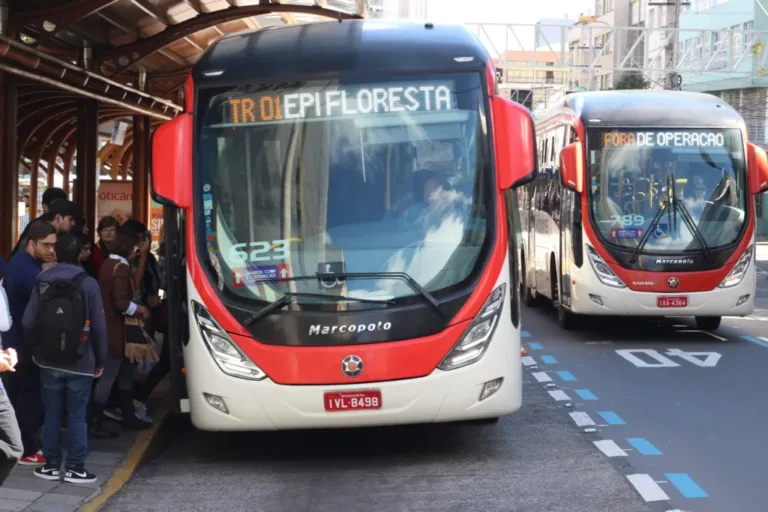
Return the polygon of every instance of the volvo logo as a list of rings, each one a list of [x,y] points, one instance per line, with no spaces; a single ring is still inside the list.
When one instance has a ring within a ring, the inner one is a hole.
[[[674,289],[678,288],[679,284],[679,282],[678,278],[674,277],[670,277],[668,280],[668,284],[669,288]]]
[[[353,378],[359,376],[363,370],[364,365],[362,359],[355,355],[349,355],[342,360],[341,366],[342,372],[347,376]]]

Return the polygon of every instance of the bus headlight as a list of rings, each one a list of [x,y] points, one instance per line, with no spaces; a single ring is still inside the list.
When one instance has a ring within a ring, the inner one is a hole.
[[[728,288],[740,284],[746,274],[754,252],[754,245],[749,245],[745,252],[729,273],[718,286],[720,288]]]
[[[625,283],[614,273],[608,265],[592,246],[586,244],[588,258],[595,273],[603,284],[618,288],[622,288],[626,287]]]
[[[492,292],[477,315],[457,343],[437,368],[444,370],[453,370],[474,363],[482,357],[490,342],[497,326],[503,307],[506,288],[506,284],[502,283]]]
[[[218,323],[204,306],[195,301],[192,301],[194,315],[196,320],[197,326],[206,345],[214,360],[222,371],[226,374],[234,377],[252,380],[262,380],[268,376],[258,367],[248,357],[235,343]]]

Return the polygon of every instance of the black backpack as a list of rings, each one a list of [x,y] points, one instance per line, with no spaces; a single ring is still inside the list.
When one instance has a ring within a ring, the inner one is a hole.
[[[89,275],[84,272],[70,280],[58,280],[38,283],[40,296],[37,315],[35,320],[32,343],[35,355],[47,362],[69,364],[73,363],[85,353],[88,340],[88,333],[86,328],[87,316],[85,299],[79,292],[81,283]]]

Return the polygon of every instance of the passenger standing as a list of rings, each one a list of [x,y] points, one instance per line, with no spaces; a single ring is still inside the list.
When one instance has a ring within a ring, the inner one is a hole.
[[[23,446],[15,411],[0,379],[0,487],[14,468],[23,454]],[[13,326],[6,294],[4,288],[0,286],[0,332],[6,332]],[[8,348],[0,351],[0,372],[14,372],[17,361],[17,354],[13,348]]]
[[[54,201],[61,199],[67,200],[67,194],[63,189],[56,187],[52,187],[47,189],[46,189],[42,196],[42,203],[43,215],[40,216],[29,222],[21,234],[18,242],[11,253],[11,257],[22,248],[27,246],[22,242],[27,238],[29,230],[33,224],[40,222],[45,214],[49,212],[50,206]]]
[[[105,216],[98,222],[97,233],[99,237],[98,242],[93,245],[91,258],[85,267],[94,278],[99,279],[101,267],[109,256],[111,252],[109,248],[110,244],[115,241],[120,225],[114,217],[109,216]]]
[[[33,363],[31,349],[25,342],[22,319],[43,264],[52,262],[54,258],[54,246],[56,239],[56,229],[48,222],[37,222],[29,228],[25,249],[16,253],[8,263],[3,285],[8,297],[9,307],[13,324],[4,338],[4,345],[17,351],[19,361],[15,372],[9,375],[8,384],[9,396],[15,410],[23,442],[24,453],[18,464],[27,465],[43,465],[46,461],[38,447],[35,434],[43,416],[39,368]]]
[[[78,233],[74,233],[81,245],[82,249],[80,255],[78,264],[82,267],[84,267],[87,261],[91,258],[92,252],[92,246],[89,240],[88,241],[87,235],[81,232],[76,232]]]
[[[130,260],[135,259],[139,252],[139,238],[122,232],[118,234],[109,258],[101,267],[99,283],[101,288],[108,333],[108,352],[103,374],[96,385],[93,398],[94,407],[90,414],[90,421],[96,421],[107,405],[112,387],[116,382],[120,400],[120,407],[123,412],[123,426],[132,429],[140,429],[149,428],[152,424],[137,418],[133,402],[133,392],[136,364],[126,358],[126,348],[125,315],[145,319],[149,318],[149,310],[144,306],[133,303],[134,289],[132,279]]]
[[[98,378],[102,373],[106,357],[107,335],[101,292],[98,284],[80,265],[82,243],[76,235],[67,233],[59,236],[56,242],[57,266],[41,273],[24,315],[23,324],[28,342],[34,347],[34,361],[41,369],[42,395],[45,408],[45,424],[43,430],[43,450],[47,463],[34,471],[35,475],[46,480],[59,480],[61,476],[62,453],[61,440],[62,416],[66,405],[68,430],[68,449],[63,480],[70,483],[86,483],[96,481],[96,476],[85,469],[84,465],[87,454],[86,410],[90,398],[93,378]]]

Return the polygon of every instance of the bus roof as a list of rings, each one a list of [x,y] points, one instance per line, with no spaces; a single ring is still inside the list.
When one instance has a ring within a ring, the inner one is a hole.
[[[709,94],[683,91],[622,90],[576,93],[566,96],[561,107],[565,107],[574,111],[586,127],[645,127],[694,128],[699,127],[742,128],[743,120],[739,113],[721,99]]]
[[[461,25],[381,20],[345,20],[266,28],[238,33],[221,38],[207,50],[191,71],[196,84],[270,80],[292,80],[298,77],[366,73],[397,74],[430,70],[449,71],[485,71],[489,55],[475,35]],[[473,57],[468,61],[457,57]]]

